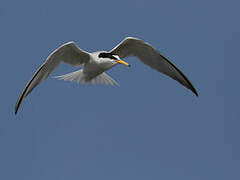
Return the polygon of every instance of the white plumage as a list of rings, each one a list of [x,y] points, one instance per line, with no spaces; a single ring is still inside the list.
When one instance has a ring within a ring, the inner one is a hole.
[[[81,50],[74,42],[70,42],[63,45],[50,54],[46,60],[41,67],[37,70],[33,76],[29,81],[22,92],[18,99],[16,103],[15,110],[15,115],[22,101],[35,87],[49,76],[61,62],[66,63],[74,67],[83,66],[80,70],[57,77],[66,81],[75,81],[79,83],[104,84],[107,85],[117,85],[119,84],[104,72],[114,67],[117,64],[122,64],[127,66],[131,66],[122,60],[120,59],[131,56],[135,56],[139,58],[143,63],[160,72],[168,76],[177,81],[187,88],[191,90],[197,97],[199,95],[191,83],[183,73],[172,63],[158,51],[149,44],[137,38],[127,37],[111,51],[102,51],[91,53]]]
[[[54,77],[57,78],[61,80],[68,81],[76,81],[77,83],[88,84],[102,84],[106,85],[119,86],[119,84],[108,75],[104,72],[94,78],[89,81],[86,81],[84,76],[83,69],[80,69],[80,70],[72,72],[64,75]]]

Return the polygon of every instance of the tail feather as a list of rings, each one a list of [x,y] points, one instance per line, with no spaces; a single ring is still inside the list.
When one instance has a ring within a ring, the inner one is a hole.
[[[77,81],[79,84],[83,79],[84,81],[84,75],[82,71],[82,69],[79,70],[74,72],[73,72],[63,75],[59,76],[55,76],[55,78],[57,78],[61,80],[68,81]]]
[[[84,73],[82,69],[80,69],[80,70],[63,75],[59,76],[55,76],[55,78],[57,78],[61,80],[68,81],[76,81],[77,83],[90,84],[102,84],[115,86],[119,86],[119,84],[108,75],[104,72],[94,78],[93,78],[90,80],[88,80]]]

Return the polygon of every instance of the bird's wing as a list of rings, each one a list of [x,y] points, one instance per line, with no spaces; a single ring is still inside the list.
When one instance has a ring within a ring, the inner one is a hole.
[[[15,114],[16,114],[21,103],[24,98],[40,83],[48,77],[50,73],[54,71],[54,70],[59,64],[62,61],[72,66],[79,66],[89,61],[90,57],[88,53],[82,50],[73,42],[68,42],[60,47],[50,54],[46,60],[35,73],[31,79],[28,82],[18,99],[15,106]]]
[[[160,72],[164,73],[164,74],[169,76],[180,83],[184,86],[191,90],[197,97],[199,95],[198,94],[196,90],[189,80],[188,79],[183,73],[181,70],[180,70],[171,62],[159,52],[150,45],[142,40],[135,38],[129,37],[127,38],[126,38],[121,42],[113,49],[111,51],[112,54],[115,54],[122,58],[130,56],[135,56],[139,58],[143,63]]]

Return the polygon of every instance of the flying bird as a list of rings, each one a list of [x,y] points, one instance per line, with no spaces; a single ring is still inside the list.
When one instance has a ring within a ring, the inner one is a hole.
[[[130,56],[134,56],[140,59],[143,63],[160,72],[168,76],[177,81],[184,86],[189,89],[198,97],[198,93],[192,84],[180,69],[179,69],[171,62],[158,51],[149,44],[140,39],[135,38],[131,37],[128,37],[123,40],[115,47],[110,51],[101,51],[90,53],[85,51],[81,49],[72,41],[64,44],[58,48],[49,55],[46,60],[39,68],[28,82],[25,87],[18,99],[15,106],[15,114],[16,114],[23,99],[26,98],[33,89],[50,75],[61,62],[66,63],[74,67],[82,67],[80,70],[60,76],[57,76],[57,78],[67,81],[75,81],[79,83],[96,84],[115,85],[119,84],[104,72],[119,64],[121,64],[130,67],[128,63],[122,60],[122,59]]]

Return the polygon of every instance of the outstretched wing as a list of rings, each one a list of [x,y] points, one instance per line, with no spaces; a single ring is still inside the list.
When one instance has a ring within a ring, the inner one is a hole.
[[[28,82],[18,99],[15,106],[15,114],[16,114],[20,105],[22,101],[35,87],[49,76],[59,64],[62,61],[70,65],[75,66],[79,66],[89,61],[90,57],[88,53],[82,50],[73,42],[68,42],[60,47],[50,54],[46,60],[41,66],[35,73],[31,79]]]
[[[164,74],[169,76],[173,79],[177,81],[189,89],[197,96],[198,96],[198,94],[196,90],[192,84],[180,69],[179,69],[171,62],[159,52],[150,45],[142,40],[135,38],[129,37],[127,38],[126,38],[121,42],[113,49],[111,51],[112,54],[115,54],[122,58],[130,56],[135,56],[139,58],[143,63],[160,72],[164,73]]]

